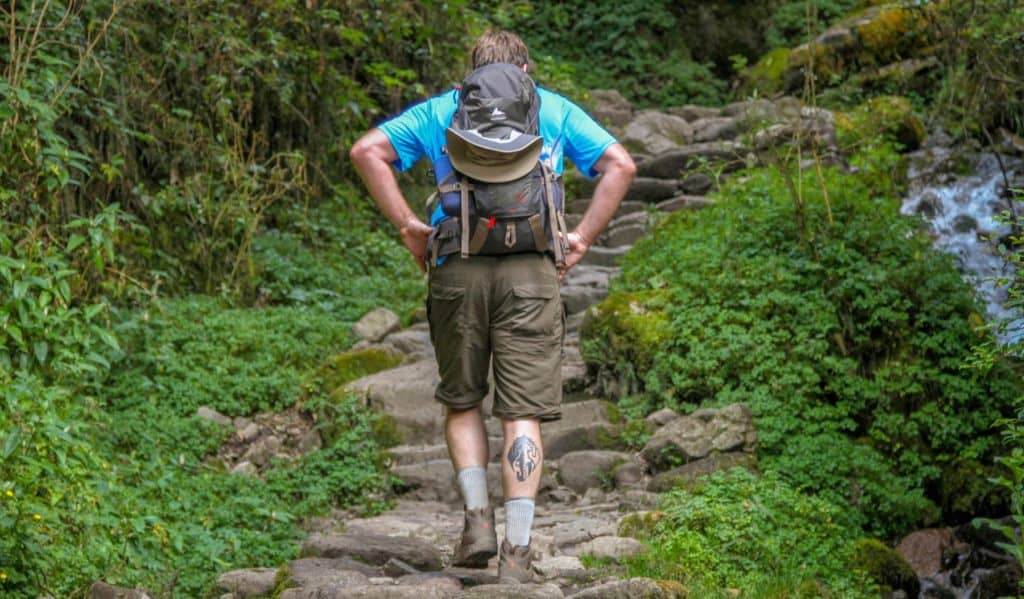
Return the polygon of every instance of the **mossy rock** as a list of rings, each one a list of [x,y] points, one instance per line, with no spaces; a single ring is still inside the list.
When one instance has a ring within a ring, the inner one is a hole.
[[[906,560],[893,549],[877,539],[861,539],[854,542],[851,548],[850,559],[850,565],[853,569],[863,572],[884,587],[888,587],[889,592],[900,590],[905,591],[909,596],[916,597],[920,589],[920,584],[913,570]]]
[[[344,387],[347,383],[377,372],[398,366],[403,360],[403,355],[377,348],[367,348],[340,353],[330,357],[321,364],[315,374],[326,390],[333,392]]]
[[[987,466],[975,460],[969,459],[959,459],[944,468],[941,477],[941,506],[943,519],[949,521],[965,521],[977,515],[991,515],[1004,513],[1009,508],[1009,499],[1007,491],[1002,487],[989,483],[990,479],[1005,476],[1006,472],[998,466],[992,465]]]
[[[866,101],[850,112],[836,116],[837,139],[842,147],[850,147],[858,145],[864,141],[883,135],[888,135],[903,146],[905,151],[912,151],[918,149],[926,136],[926,131],[924,125],[914,112],[909,100],[900,96],[879,96]]]
[[[671,337],[670,323],[666,310],[670,296],[666,290],[647,290],[633,293],[614,293],[588,310],[581,328],[581,350],[584,360],[597,371],[597,383],[610,395],[633,392],[640,388],[640,378],[650,367],[656,354]]]
[[[666,516],[665,512],[659,511],[648,511],[628,514],[620,520],[617,532],[618,536],[635,538],[641,540],[648,539],[654,534],[657,524]]]
[[[740,76],[740,84],[734,95],[739,98],[743,98],[753,95],[765,97],[775,94],[783,89],[783,76],[789,64],[789,58],[792,51],[788,48],[777,48],[765,54],[753,65],[744,70]]]

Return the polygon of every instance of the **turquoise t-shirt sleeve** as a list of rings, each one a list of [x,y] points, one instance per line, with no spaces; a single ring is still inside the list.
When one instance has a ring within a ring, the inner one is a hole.
[[[428,149],[426,145],[431,139],[433,122],[431,104],[432,100],[426,100],[407,109],[397,116],[377,126],[389,139],[398,156],[393,165],[400,172],[406,171],[427,154]]]
[[[594,177],[599,173],[594,169],[594,165],[608,147],[616,142],[615,138],[581,108],[570,101],[565,100],[565,115],[564,119],[565,135],[565,154],[576,165],[580,172],[589,177]]]

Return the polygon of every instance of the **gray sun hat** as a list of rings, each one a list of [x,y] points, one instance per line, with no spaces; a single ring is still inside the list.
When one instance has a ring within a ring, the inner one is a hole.
[[[534,83],[521,68],[508,64],[490,64],[473,71],[462,84],[458,109],[446,134],[447,149],[453,167],[471,178],[486,182],[507,182],[523,177],[535,167],[540,157],[543,141],[538,132],[539,101]]]

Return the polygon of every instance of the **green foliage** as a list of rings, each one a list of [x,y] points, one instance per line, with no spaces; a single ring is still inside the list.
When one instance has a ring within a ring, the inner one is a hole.
[[[410,4],[392,0],[348,0],[325,7],[264,1],[245,3],[211,0],[187,4],[102,0],[98,2],[13,4],[0,15],[14,36],[0,48],[0,151],[5,167],[0,174],[0,220],[25,226],[13,240],[34,235],[62,245],[70,240],[62,224],[100,214],[117,198],[130,219],[120,222],[115,240],[117,263],[97,266],[100,281],[132,288],[134,296],[153,295],[156,290],[195,290],[249,300],[256,296],[258,267],[252,256],[253,241],[277,205],[316,203],[354,178],[351,168],[337,156],[374,122],[462,76],[465,53],[480,23],[464,1]]]
[[[1024,28],[1024,7],[1018,2],[1002,0],[981,0],[969,3],[943,2],[941,10],[934,13],[928,24],[941,42],[937,49],[943,68],[937,85],[932,86],[933,113],[939,121],[951,131],[959,135],[985,138],[984,130],[992,131],[1001,126],[1024,135],[1024,63],[1017,58],[1024,53],[1024,41],[1019,34]]]
[[[712,73],[710,65],[694,62],[682,37],[676,34],[677,14],[671,1],[653,2],[600,0],[596,1],[573,0],[559,3],[524,2],[490,2],[483,12],[500,26],[520,34],[534,53],[550,56],[571,66],[578,83],[587,88],[614,88],[643,105],[668,105],[689,103],[716,104],[722,99],[726,84]]]
[[[1024,237],[1020,232],[1020,218],[1012,212],[1001,214],[1001,222],[1012,227],[1012,233],[997,248],[1013,276],[995,281],[997,285],[1006,287],[1008,297],[1004,305],[1017,318],[994,322],[991,327],[999,335],[975,346],[967,365],[979,372],[987,373],[1009,357],[1015,359],[1014,366],[1019,370],[1021,365],[1019,359],[1024,348],[1023,322],[1019,319],[1024,310],[1024,253],[1020,252],[1024,244]],[[1005,469],[996,476],[988,477],[988,482],[994,484],[995,488],[1009,494],[1011,525],[990,519],[980,518],[973,523],[977,526],[989,526],[1002,533],[1006,541],[998,545],[1024,569],[1024,539],[1021,532],[1024,521],[1024,394],[1014,398],[1012,412],[994,423],[1000,427],[1007,450],[995,460]],[[1010,189],[1012,201],[1018,200],[1024,193],[1022,189]],[[1024,592],[1024,580],[1020,584]]]
[[[760,479],[740,467],[714,474],[707,482],[688,491],[677,489],[663,495],[660,508],[665,513],[654,521],[653,534],[646,538],[647,551],[627,562],[628,575],[679,581],[697,596],[727,597],[726,589],[738,589],[743,597],[781,597],[806,596],[802,591],[814,586],[818,592],[809,596],[840,597],[873,597],[870,583],[848,569],[844,559],[855,533],[837,523],[839,511],[834,505],[796,490],[777,475],[770,473]]]
[[[400,314],[407,314],[420,304],[425,294],[424,278],[404,247],[395,240],[393,235],[379,230],[365,208],[354,211],[354,194],[345,192],[317,207],[306,210],[296,207],[275,215],[276,226],[255,239],[254,256],[259,268],[258,287],[265,298],[275,304],[315,307],[330,312],[343,321],[356,321],[367,312],[383,305]]]
[[[155,402],[160,410],[184,416],[192,414],[199,406],[207,406],[229,415],[249,415],[260,411],[279,410],[292,405],[301,395],[309,367],[319,362],[322,354],[346,348],[351,342],[350,322],[341,321],[328,312],[298,307],[277,307],[262,309],[227,309],[213,299],[194,296],[187,299],[159,303],[123,324],[121,330],[128,355],[110,392],[112,405],[121,408]]]
[[[810,2],[803,0],[788,0],[783,2],[775,9],[765,33],[766,42],[769,48],[779,48],[801,44],[818,35],[832,22],[846,14],[859,5],[864,4],[863,0],[814,0]]]
[[[990,429],[1020,386],[1001,364],[982,377],[959,368],[978,335],[971,323],[980,307],[948,257],[935,252],[914,221],[898,215],[898,201],[871,191],[877,180],[886,194],[892,181],[878,175],[891,169],[896,155],[882,149],[853,159],[862,169],[856,176],[829,169],[822,172],[822,188],[814,171],[782,173],[777,169],[752,170],[722,191],[718,204],[702,211],[674,213],[625,257],[623,274],[596,313],[632,301],[638,304],[632,313],[663,309],[669,332],[652,345],[632,342],[611,326],[584,326],[582,351],[602,379],[615,382],[636,377],[636,356],[653,356],[650,368],[639,377],[652,409],[663,406],[686,408],[742,402],[753,408],[759,432],[759,456],[764,469],[785,472],[795,486],[844,507],[844,521],[885,537],[935,519],[936,483],[959,457],[988,461],[1001,445]],[[802,194],[796,211],[790,190]],[[643,304],[644,297],[658,298],[656,307]]]

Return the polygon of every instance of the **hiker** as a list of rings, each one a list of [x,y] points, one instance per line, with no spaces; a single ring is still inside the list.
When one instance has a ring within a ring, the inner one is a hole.
[[[473,70],[460,87],[413,106],[365,134],[351,149],[351,159],[379,208],[399,230],[402,241],[429,276],[427,314],[441,379],[434,396],[445,408],[445,436],[465,506],[465,525],[452,566],[485,567],[498,550],[493,509],[489,503],[486,472],[490,454],[481,406],[489,390],[488,375],[493,365],[494,394],[493,415],[501,419],[504,439],[501,456],[506,522],[497,575],[504,582],[527,582],[532,579],[530,536],[543,459],[540,423],[561,418],[561,350],[566,326],[558,288],[560,278],[581,260],[616,211],[636,172],[630,154],[583,110],[565,98],[535,85],[528,75],[528,49],[520,37],[510,32],[490,31],[479,37],[471,53]],[[562,157],[568,157],[586,177],[601,175],[589,207],[574,231],[567,231],[562,213]],[[403,172],[425,156],[431,161],[438,186],[427,207],[429,225],[420,220],[404,199],[391,166]]]

